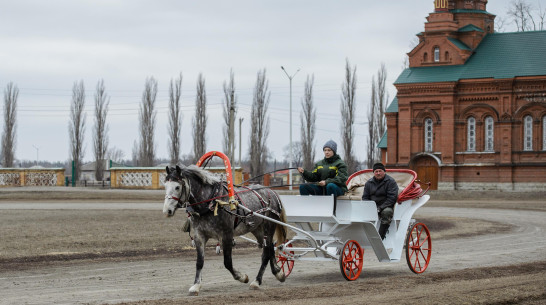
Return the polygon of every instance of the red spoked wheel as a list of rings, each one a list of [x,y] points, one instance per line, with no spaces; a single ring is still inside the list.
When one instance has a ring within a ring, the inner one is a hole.
[[[407,263],[411,271],[418,274],[423,273],[427,268],[429,264],[431,256],[431,240],[430,233],[428,228],[425,224],[421,223],[417,223],[413,225],[408,234],[406,240],[406,257]]]
[[[353,240],[348,240],[345,244],[339,258],[341,272],[345,279],[351,281],[356,280],[359,276],[361,272],[363,267],[363,263],[364,249],[362,249],[357,241]]]
[[[276,258],[276,262],[277,264],[281,269],[285,276],[285,278],[289,276],[293,268],[294,264],[294,260],[289,259],[285,257],[280,254],[277,254]],[[289,253],[293,255],[295,253],[292,251],[283,251],[284,254]],[[285,246],[288,248],[293,248],[292,244],[289,244]]]

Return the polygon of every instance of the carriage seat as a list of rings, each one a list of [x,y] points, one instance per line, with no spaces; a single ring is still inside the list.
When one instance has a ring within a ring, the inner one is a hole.
[[[337,199],[342,200],[362,200],[364,186],[367,181],[374,176],[372,169],[366,169],[357,172],[351,175],[346,182],[348,190],[343,196],[338,196]],[[413,170],[399,169],[387,169],[386,172],[390,176],[397,182],[399,190],[398,192],[399,196],[398,201],[402,198],[401,194],[406,193],[411,189],[415,188],[414,182],[418,175]]]

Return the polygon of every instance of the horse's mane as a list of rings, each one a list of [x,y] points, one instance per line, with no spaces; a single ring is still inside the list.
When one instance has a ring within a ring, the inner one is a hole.
[[[213,185],[221,182],[220,179],[215,176],[211,173],[195,165],[191,165],[187,167],[181,167],[180,174],[181,177],[192,178],[197,180],[204,184]],[[172,168],[172,172],[176,172],[175,168]]]

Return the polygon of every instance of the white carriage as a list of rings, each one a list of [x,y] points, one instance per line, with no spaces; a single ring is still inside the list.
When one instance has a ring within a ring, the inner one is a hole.
[[[281,196],[288,223],[284,225],[294,231],[295,235],[289,240],[277,246],[278,253],[277,260],[287,277],[298,260],[338,260],[343,276],[348,280],[358,279],[363,267],[364,251],[373,250],[380,262],[400,262],[404,250],[409,269],[416,273],[423,273],[430,263],[431,251],[431,240],[429,230],[425,224],[416,222],[412,218],[415,211],[429,200],[429,195],[425,195],[416,181],[416,173],[410,170],[387,170],[388,174],[396,180],[400,189],[399,200],[394,209],[394,216],[384,240],[380,237],[378,230],[380,223],[375,202],[361,200],[364,183],[373,176],[372,170],[363,170],[352,175],[347,182],[349,193],[336,199],[328,196],[303,196],[285,195]]]

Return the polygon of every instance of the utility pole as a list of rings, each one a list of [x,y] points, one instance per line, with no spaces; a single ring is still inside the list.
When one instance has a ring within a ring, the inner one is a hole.
[[[38,165],[39,155],[39,147],[38,147],[34,145],[33,146],[36,150],[37,157],[36,158],[36,165]]]
[[[242,167],[241,159],[241,155],[242,145],[241,146],[242,140],[241,142],[242,134],[241,130],[242,120],[243,122],[244,118],[239,118],[239,167]]]
[[[301,70],[299,69],[291,76],[289,75],[283,66],[281,66],[281,68],[285,73],[289,79],[290,87],[290,121],[289,119],[290,124],[289,145],[289,176],[289,190],[292,190],[292,165],[293,159],[292,138],[292,80],[295,75]]]

